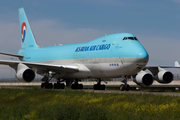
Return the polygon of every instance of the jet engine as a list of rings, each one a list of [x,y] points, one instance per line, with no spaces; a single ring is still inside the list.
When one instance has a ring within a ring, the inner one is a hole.
[[[139,85],[145,87],[152,85],[153,81],[153,76],[150,74],[143,71],[141,71],[135,76],[134,81],[137,85]]]
[[[34,80],[35,76],[35,72],[31,69],[29,68],[25,65],[20,63],[21,64],[18,64],[16,76],[17,79],[22,82],[30,82]]]
[[[173,74],[171,72],[164,70],[161,71],[160,70],[154,78],[156,80],[160,83],[171,83],[173,80]]]

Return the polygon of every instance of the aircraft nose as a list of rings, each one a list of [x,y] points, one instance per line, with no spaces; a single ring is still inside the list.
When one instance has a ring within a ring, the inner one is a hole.
[[[138,63],[143,63],[147,64],[148,60],[149,60],[149,56],[146,50],[144,49],[143,49],[139,50],[139,51],[136,55]]]
[[[140,50],[139,51],[137,54],[137,57],[145,57],[145,58],[149,57],[149,56],[146,50],[144,49]]]

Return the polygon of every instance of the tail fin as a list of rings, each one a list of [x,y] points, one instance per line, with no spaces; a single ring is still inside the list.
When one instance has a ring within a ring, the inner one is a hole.
[[[177,62],[179,61],[175,61],[175,67],[180,67],[179,63]]]
[[[27,18],[25,13],[24,8],[20,8],[18,9],[19,15],[19,20],[20,30],[21,46],[23,49],[28,48],[38,48],[38,45],[37,45],[32,32]]]

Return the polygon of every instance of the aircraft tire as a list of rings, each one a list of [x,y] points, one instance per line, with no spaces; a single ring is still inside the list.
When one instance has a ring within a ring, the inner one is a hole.
[[[76,89],[76,85],[74,84],[72,84],[71,87],[71,89]]]
[[[58,89],[58,84],[56,83],[54,83],[54,89]]]
[[[83,85],[81,84],[72,84],[71,88],[74,89],[83,89]]]
[[[98,85],[96,83],[93,87],[94,90],[98,90]]]
[[[125,90],[125,86],[126,85],[122,84],[120,86],[120,91],[124,91]]]
[[[41,88],[44,88],[45,87],[45,83],[41,83]]]
[[[48,89],[52,89],[53,87],[52,83],[45,83],[45,88]]]
[[[93,90],[105,90],[105,85],[103,85],[95,84],[93,88],[95,89]]]
[[[58,89],[64,89],[65,88],[65,84],[64,83],[60,84],[62,83],[58,84]]]
[[[49,83],[50,87],[51,90],[53,87],[52,83]]]
[[[78,84],[78,88],[81,89],[83,89],[83,84]]]
[[[101,85],[101,90],[105,90],[105,85]]]
[[[125,91],[129,91],[130,89],[130,87],[128,83],[125,87]]]

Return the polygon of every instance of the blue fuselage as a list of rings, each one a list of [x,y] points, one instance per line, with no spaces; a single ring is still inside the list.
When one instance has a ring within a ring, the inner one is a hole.
[[[89,70],[90,74],[86,71],[83,78],[91,77],[95,77],[98,75],[106,77],[119,77],[123,75],[131,75],[135,74],[139,71],[147,64],[149,57],[147,52],[141,44],[135,37],[133,34],[127,33],[116,33],[118,34],[113,34],[104,36],[91,41],[90,42],[74,44],[64,45],[45,47],[40,47],[31,49],[31,48],[24,49],[20,49],[18,53],[19,54],[24,56],[23,61],[30,62],[39,62],[55,64],[71,64],[84,65]],[[95,73],[98,71],[99,69],[99,73]],[[112,72],[114,74],[108,74]]]

